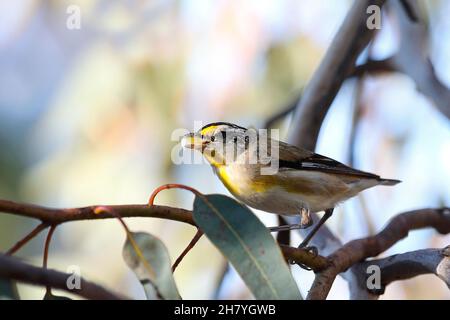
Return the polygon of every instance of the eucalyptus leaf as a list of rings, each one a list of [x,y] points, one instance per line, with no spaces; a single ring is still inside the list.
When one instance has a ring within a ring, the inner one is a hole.
[[[223,195],[214,194],[210,195],[197,195],[194,202],[193,217],[195,222],[217,248],[221,251],[234,267],[252,292],[256,299],[268,299],[272,300],[283,299],[302,299],[298,288],[278,245],[268,230],[250,209],[233,199]]]
[[[162,241],[150,234],[141,232],[131,233],[140,253],[135,251],[136,249],[128,238],[123,248],[123,257],[126,263],[134,272],[144,287],[147,298],[152,300],[157,299],[161,299],[176,300],[181,299],[173,277],[170,259],[168,252]]]
[[[0,278],[0,300],[20,300],[16,284],[13,280],[4,278]]]

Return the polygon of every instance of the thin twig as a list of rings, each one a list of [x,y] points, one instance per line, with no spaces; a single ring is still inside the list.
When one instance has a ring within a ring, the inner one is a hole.
[[[12,247],[6,252],[6,255],[12,255],[16,253],[19,250],[26,244],[46,228],[49,226],[45,223],[41,223],[38,225],[30,232],[24,237],[20,240]]]
[[[152,278],[155,278],[156,276],[155,272],[151,266],[148,262],[139,246],[135,240],[132,233],[125,222],[119,214],[112,209],[108,207],[98,207],[94,210],[96,214],[100,214],[106,212],[108,212],[112,214],[120,223],[124,229],[125,230],[128,241],[131,243],[132,247],[140,261],[141,261],[148,273]]]
[[[396,70],[395,66],[393,65],[393,61],[390,57],[385,59],[379,60],[368,59],[365,63],[355,66],[351,72],[349,76],[352,77],[361,77],[366,74],[375,74],[389,72],[395,72]]]
[[[183,259],[187,254],[196,244],[200,239],[202,237],[203,233],[200,229],[197,229],[197,231],[193,238],[188,245],[183,251],[178,258],[177,258],[172,267],[172,272],[174,272]]]
[[[293,112],[296,108],[301,98],[301,93],[299,93],[293,98],[292,99],[288,105],[284,107],[280,111],[273,115],[265,121],[264,128],[268,129],[272,128],[275,123],[280,120],[284,118]]]
[[[51,225],[46,238],[44,246],[43,261],[43,265],[42,263],[43,269],[47,269],[48,260],[49,248],[53,234],[56,228],[56,225]],[[51,294],[51,286],[47,285],[46,288],[46,295]]]
[[[52,237],[54,232],[56,228],[56,225],[52,225],[49,230],[46,238],[44,246],[43,263],[42,265],[45,270],[47,268],[48,258],[49,248]]]
[[[151,207],[154,203],[154,201],[156,197],[161,191],[171,189],[182,189],[190,191],[196,195],[199,195],[200,193],[199,191],[191,187],[181,184],[166,184],[164,185],[163,185],[154,190],[149,199],[148,203]]]

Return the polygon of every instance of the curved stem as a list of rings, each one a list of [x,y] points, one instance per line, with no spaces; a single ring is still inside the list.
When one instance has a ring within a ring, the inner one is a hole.
[[[6,252],[6,255],[12,255],[15,253],[36,236],[43,230],[49,226],[45,223],[41,223],[38,225],[30,232],[24,237],[20,240],[12,247]]]
[[[56,228],[56,225],[51,225],[46,238],[44,247],[43,260],[43,269],[47,269],[48,256],[50,243],[54,232]],[[46,288],[46,295],[49,294],[51,294],[51,286],[47,285]]]
[[[134,239],[132,233],[123,219],[120,215],[112,209],[107,207],[101,206],[96,208],[94,211],[96,214],[100,214],[104,212],[108,212],[110,213],[117,218],[123,227],[126,233],[127,237],[131,244],[136,254],[143,264],[144,266],[152,277],[156,277],[156,276],[155,272],[146,259],[142,251]]]
[[[188,245],[176,260],[173,265],[172,267],[172,271],[173,273],[179,264],[190,250],[192,249],[199,240],[203,234],[203,232],[199,229],[197,229],[197,231],[193,238]]]
[[[179,184],[167,184],[163,185],[154,190],[149,199],[148,203],[151,207],[154,203],[154,200],[157,194],[162,191],[164,190],[171,189],[182,189],[187,190],[192,192],[196,195],[200,194],[201,193],[197,190],[191,187],[185,185]]]

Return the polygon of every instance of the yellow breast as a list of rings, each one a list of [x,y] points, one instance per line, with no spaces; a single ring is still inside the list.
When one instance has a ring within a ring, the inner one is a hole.
[[[237,196],[245,196],[250,193],[257,192],[263,192],[267,190],[273,186],[270,180],[272,176],[254,176],[248,173],[246,169],[241,166],[227,166],[224,165],[220,166],[215,166],[217,174],[222,182],[229,191],[233,194]]]

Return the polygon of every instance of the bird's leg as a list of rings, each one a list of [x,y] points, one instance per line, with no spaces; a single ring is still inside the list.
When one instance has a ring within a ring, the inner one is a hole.
[[[306,208],[302,207],[300,211],[301,218],[300,223],[301,227],[302,225],[305,229],[309,227],[313,224],[313,221],[310,214],[310,210]]]
[[[317,248],[313,247],[309,247],[307,246],[313,237],[324,223],[332,216],[334,208],[329,209],[325,210],[325,214],[323,216],[310,232],[304,239],[302,242],[299,246],[299,248],[303,248],[308,249],[316,253],[317,253]]]

